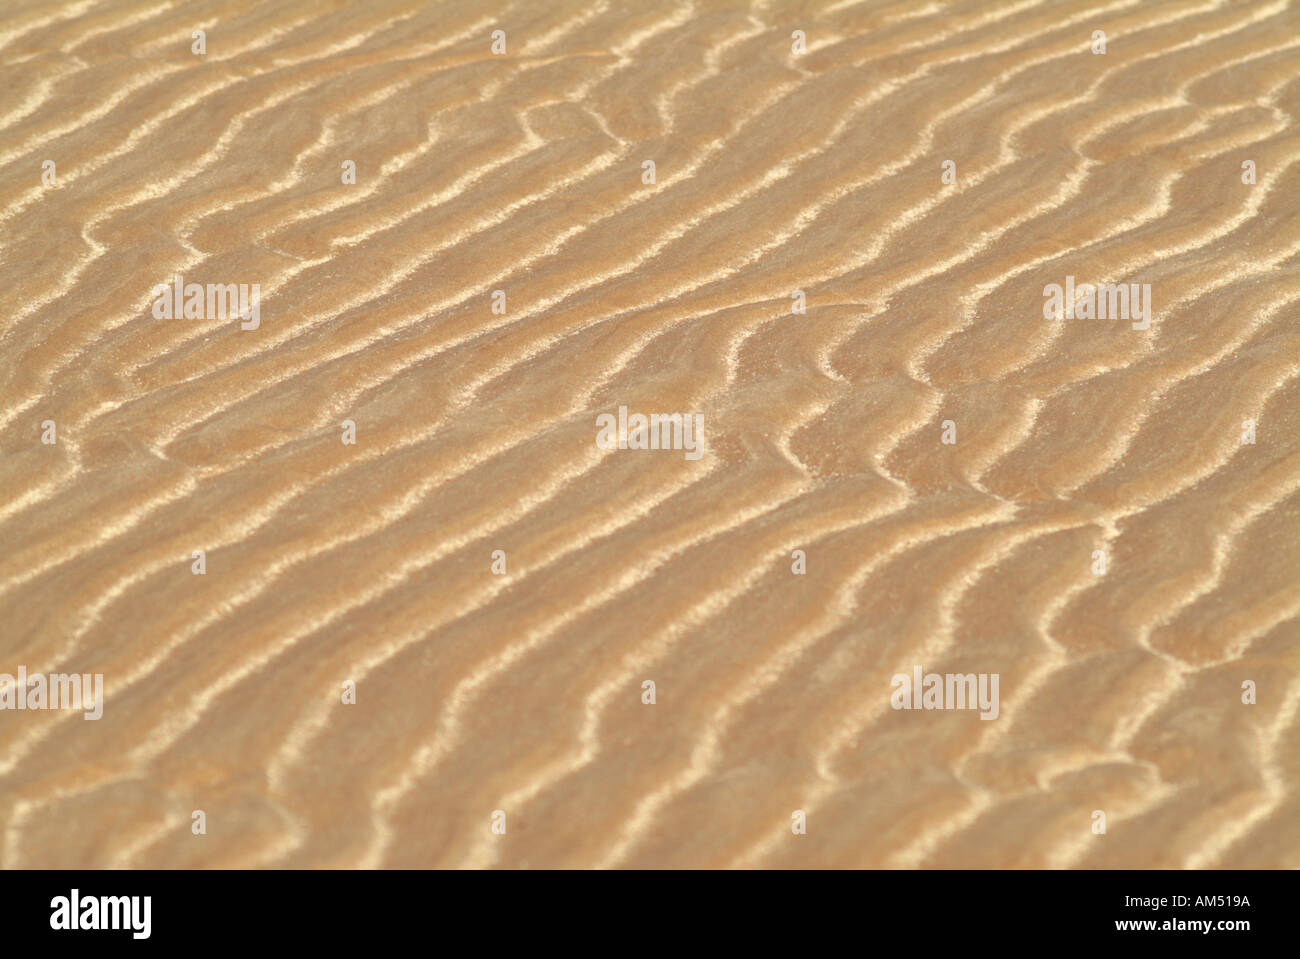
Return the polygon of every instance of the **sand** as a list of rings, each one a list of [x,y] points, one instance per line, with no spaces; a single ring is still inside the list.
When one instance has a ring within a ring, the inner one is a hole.
[[[0,673],[103,675],[103,717],[65,709],[0,710],[0,863],[7,867],[1300,867],[1300,8],[1284,2],[447,2],[10,2],[0,36]],[[895,676],[998,676],[998,710],[894,708]],[[1047,287],[1068,282],[1149,289],[1150,317],[1044,316]],[[156,290],[180,282],[258,287],[258,322],[205,310],[158,318]],[[668,430],[660,450],[597,443],[601,415],[698,414],[698,457]]]

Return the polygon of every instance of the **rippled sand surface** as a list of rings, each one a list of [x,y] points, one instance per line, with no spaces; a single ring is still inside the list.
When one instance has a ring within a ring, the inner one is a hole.
[[[103,719],[65,710],[0,711],[0,863],[16,866],[1300,867],[1300,7],[1284,2],[448,2],[5,2],[0,37],[0,671],[103,673]],[[595,419],[620,408],[702,414],[704,455],[600,448]],[[1000,712],[891,709],[891,677],[913,671],[999,674]],[[152,290],[181,273],[187,282],[260,284],[260,327],[220,318],[155,319]],[[1044,287],[1066,280],[1150,284],[1152,320],[1044,319]]]

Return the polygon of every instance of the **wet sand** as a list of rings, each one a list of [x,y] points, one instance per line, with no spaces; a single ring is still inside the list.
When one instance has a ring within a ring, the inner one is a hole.
[[[103,718],[68,710],[0,711],[0,864],[6,867],[1300,867],[1300,9],[1286,2],[568,3],[13,2],[0,20],[0,672],[104,674]],[[703,455],[598,446],[597,418],[619,410],[701,415]],[[925,672],[999,675],[999,711],[892,709],[892,676]],[[1150,285],[1151,320],[1044,317],[1045,287],[1067,281]],[[260,318],[154,316],[156,285],[257,284]]]

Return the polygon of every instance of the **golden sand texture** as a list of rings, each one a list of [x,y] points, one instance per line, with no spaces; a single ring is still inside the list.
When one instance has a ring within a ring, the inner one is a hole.
[[[0,38],[0,672],[104,674],[103,718],[64,709],[0,710],[0,861],[5,866],[1297,867],[1300,853],[1300,8],[1286,0],[866,2],[233,2],[5,0]],[[600,447],[596,419],[619,410],[701,414],[703,455]],[[1000,711],[893,709],[893,676],[924,671],[999,675]],[[1150,285],[1151,321],[1044,316],[1045,289],[1067,281]],[[155,285],[259,284],[261,319],[154,317]]]

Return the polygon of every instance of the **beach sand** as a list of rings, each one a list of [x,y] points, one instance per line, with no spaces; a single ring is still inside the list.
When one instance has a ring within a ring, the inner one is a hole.
[[[6,867],[1300,867],[1300,7],[1284,2],[707,2],[9,2],[0,24],[0,672],[103,674],[103,718],[54,709],[0,712],[0,864]],[[619,411],[700,415],[700,452],[601,448],[597,418]],[[999,677],[999,710],[893,708],[894,676],[914,671]],[[1149,288],[1149,328],[1127,318],[1045,317],[1045,289],[1068,280]],[[183,283],[258,285],[260,317],[154,317],[155,286]]]

